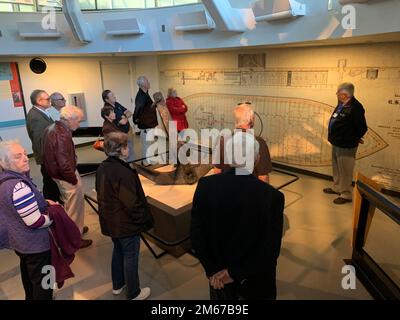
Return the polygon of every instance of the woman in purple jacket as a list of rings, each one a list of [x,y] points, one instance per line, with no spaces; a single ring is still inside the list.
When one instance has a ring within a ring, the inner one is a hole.
[[[56,204],[50,200],[46,201],[29,176],[29,164],[26,152],[22,146],[16,141],[5,141],[0,143],[0,249],[9,249],[14,250],[20,259],[21,276],[27,300],[52,300],[53,290],[42,286],[42,280],[48,273],[42,273],[43,267],[51,265],[50,241],[48,229],[52,222],[47,214],[48,204]]]

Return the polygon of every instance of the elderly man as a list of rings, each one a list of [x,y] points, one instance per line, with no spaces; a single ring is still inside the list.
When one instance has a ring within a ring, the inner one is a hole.
[[[141,137],[142,163],[146,166],[150,164],[146,159],[146,153],[150,143],[149,141],[146,141],[146,137],[149,130],[154,128],[158,125],[156,108],[153,106],[153,102],[148,92],[150,88],[150,84],[148,79],[144,76],[140,76],[137,80],[137,84],[139,88],[138,92],[135,99],[135,108],[133,116],[133,122],[139,126],[137,127],[141,130],[140,137]]]
[[[44,162],[45,167],[50,176],[54,179],[60,189],[61,197],[64,203],[64,208],[71,219],[75,222],[82,234],[87,232],[88,228],[84,226],[84,201],[81,178],[77,170],[77,160],[74,143],[72,137],[72,132],[79,128],[80,123],[84,116],[82,111],[78,108],[74,106],[67,106],[61,109],[60,117],[60,121],[57,121],[52,125],[46,129],[43,149],[46,155]],[[92,244],[92,240],[86,240],[82,239],[81,249]]]
[[[26,121],[28,134],[32,143],[33,152],[36,163],[41,166],[41,171],[43,178],[43,193],[46,198],[55,201],[61,202],[60,197],[60,193],[57,185],[51,178],[46,171],[43,163],[42,148],[43,136],[46,128],[55,122],[53,120],[48,112],[50,105],[50,96],[43,90],[38,89],[33,91],[30,97],[31,103],[33,107],[28,112]]]
[[[45,199],[42,194],[36,187],[29,176],[29,162],[25,149],[16,141],[2,141],[0,145],[0,249],[9,249],[15,251],[20,259],[20,269],[26,300],[52,300],[52,289],[45,289],[42,284],[46,275],[42,273],[43,267],[51,265],[50,237],[48,229],[52,222],[48,215],[48,204],[54,204],[54,202]]]
[[[272,172],[272,164],[270,155],[268,147],[265,141],[262,137],[255,137],[259,145],[259,149],[260,159],[254,169],[253,174],[257,177],[264,182],[269,183],[269,173]],[[254,128],[254,110],[253,106],[249,103],[238,104],[234,110],[234,115],[235,119],[236,129],[244,131]],[[220,164],[215,165],[216,168],[214,170],[215,173],[221,173],[222,171],[229,170],[229,165],[224,163],[225,156],[224,155],[224,137],[221,137],[220,145],[221,147],[220,151],[221,157]]]
[[[248,170],[246,175],[242,164],[234,160],[230,169],[226,172],[201,178],[194,195],[191,220],[191,239],[193,248],[203,267],[210,282],[210,295],[212,300],[260,299],[276,299],[276,263],[280,252],[283,223],[284,195],[268,184],[261,181]],[[250,152],[254,153],[255,165],[259,159],[259,145],[251,134],[238,132],[227,143],[227,150],[245,150],[247,159]],[[246,136],[246,145],[243,149],[243,136]]]
[[[62,94],[58,92],[55,92],[50,95],[51,105],[51,106],[48,110],[48,112],[51,117],[54,121],[59,121],[60,119],[60,111],[66,104],[66,100]]]
[[[352,190],[353,172],[355,164],[355,158],[359,143],[364,143],[362,139],[368,129],[365,117],[365,111],[362,104],[354,97],[354,85],[350,83],[344,83],[339,86],[337,91],[338,105],[330,118],[328,134],[328,139],[332,146],[332,160],[333,178],[334,182],[332,187],[323,189],[324,193],[340,195],[333,202],[336,204],[343,204],[352,202]]]

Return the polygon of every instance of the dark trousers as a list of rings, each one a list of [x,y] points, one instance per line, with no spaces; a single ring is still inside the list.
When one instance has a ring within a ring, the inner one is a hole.
[[[113,289],[117,290],[121,288],[126,284],[127,288],[127,298],[130,300],[138,296],[141,290],[140,287],[138,272],[138,263],[140,247],[140,235],[130,236],[132,237],[120,238],[112,238],[114,245],[112,259],[112,277]]]
[[[44,289],[42,286],[42,278],[47,275],[42,273],[42,268],[47,265],[51,265],[51,251],[35,254],[24,254],[16,252],[20,259],[20,264],[21,276],[24,289],[25,293],[25,300],[52,300],[53,296],[53,289]]]
[[[233,283],[225,285],[223,289],[219,290],[215,290],[210,285],[210,299],[213,300],[276,300],[276,275],[266,274],[261,274],[261,275],[245,280],[241,284],[237,283]]]
[[[52,201],[59,202],[60,204],[64,204],[61,200],[60,193],[59,189],[56,183],[48,174],[45,169],[44,165],[41,165],[41,171],[43,178],[43,192],[45,199],[54,200]]]

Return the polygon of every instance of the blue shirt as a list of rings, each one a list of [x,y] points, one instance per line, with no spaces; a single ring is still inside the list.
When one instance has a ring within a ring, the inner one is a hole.
[[[48,115],[50,115],[51,118],[55,121],[59,121],[60,119],[60,111],[59,111],[55,108],[53,107],[49,107],[51,108],[47,109]]]
[[[331,132],[331,130],[334,124],[337,120],[340,114],[344,107],[344,105],[340,104],[338,106],[332,115],[329,123],[328,132]]]
[[[48,111],[49,108],[44,110],[36,106],[32,106],[44,114],[49,118],[51,118],[51,117]]]

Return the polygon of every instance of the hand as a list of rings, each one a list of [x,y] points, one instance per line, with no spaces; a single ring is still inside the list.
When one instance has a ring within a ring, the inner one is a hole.
[[[133,113],[128,110],[126,110],[125,113],[124,113],[127,118],[131,117],[132,115],[133,117]]]
[[[209,278],[210,282],[210,286],[214,289],[216,290],[220,290],[224,288],[224,285],[222,281],[218,280],[215,276],[215,275]]]
[[[360,139],[359,142],[360,144],[364,144],[364,140],[362,139]]]
[[[126,125],[128,123],[128,119],[126,117],[122,117],[120,121],[119,120],[119,124],[124,125]]]
[[[212,276],[215,277],[220,281],[221,281],[225,284],[233,283],[234,281],[229,274],[227,269],[225,269]]]
[[[51,200],[47,199],[46,198],[46,202],[47,202],[49,206],[57,205],[61,205],[57,202],[55,202]]]

